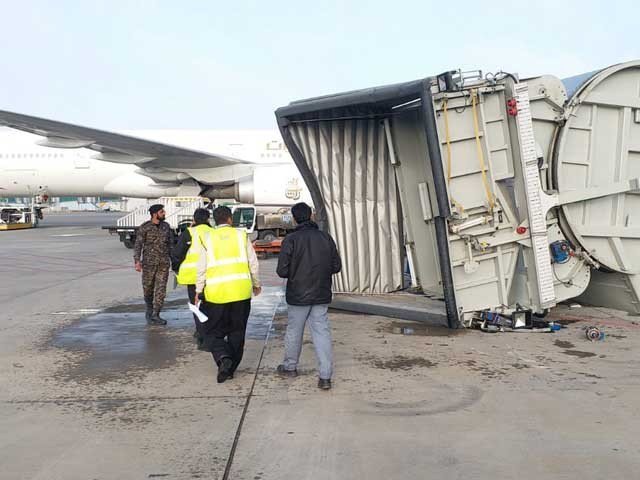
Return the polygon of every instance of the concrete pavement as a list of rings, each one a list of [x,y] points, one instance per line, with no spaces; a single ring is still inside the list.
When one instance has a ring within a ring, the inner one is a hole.
[[[556,334],[486,334],[468,331],[452,332],[388,318],[332,312],[336,369],[333,391],[317,391],[313,346],[306,340],[298,379],[281,379],[273,371],[281,359],[285,321],[281,282],[273,273],[273,259],[262,263],[266,294],[254,302],[245,356],[237,377],[218,386],[210,355],[194,350],[192,321],[184,306],[185,291],[171,292],[167,314],[169,328],[149,328],[144,324],[138,275],[131,267],[131,251],[97,228],[95,218],[80,222],[75,218],[45,229],[0,233],[0,246],[5,260],[0,266],[0,333],[0,479],[51,479],[224,478],[236,479],[445,478],[633,478],[640,465],[638,400],[640,396],[640,328],[635,318],[607,309],[558,307],[553,314],[568,326]],[[587,342],[582,329],[587,324],[599,324],[607,335],[603,342]]]

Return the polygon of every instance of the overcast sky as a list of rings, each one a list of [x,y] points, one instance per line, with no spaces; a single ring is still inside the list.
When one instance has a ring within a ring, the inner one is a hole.
[[[639,31],[640,1],[556,1],[516,2],[509,0],[485,2],[416,0],[280,2],[273,0],[251,2],[203,0],[178,1],[107,1],[33,0],[22,2],[0,0],[0,26],[3,42],[0,64],[0,108],[106,129],[193,128],[238,129],[275,127],[273,110],[295,99],[415,79],[455,68],[514,71],[522,75],[551,74],[564,77],[640,57]]]

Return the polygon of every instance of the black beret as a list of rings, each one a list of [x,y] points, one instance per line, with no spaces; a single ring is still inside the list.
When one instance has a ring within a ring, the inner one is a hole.
[[[160,204],[155,204],[149,207],[149,213],[152,215],[158,212],[164,208],[164,205]]]

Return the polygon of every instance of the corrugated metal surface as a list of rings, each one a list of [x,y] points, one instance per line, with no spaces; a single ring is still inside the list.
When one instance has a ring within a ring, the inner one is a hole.
[[[340,292],[359,293],[386,293],[402,288],[402,246],[396,183],[390,162],[383,124],[379,119],[349,119],[341,120],[292,123],[287,127],[296,145],[300,149],[309,168],[318,181],[318,185],[325,207],[329,232],[335,239],[343,260],[343,270],[336,280],[335,289]]]

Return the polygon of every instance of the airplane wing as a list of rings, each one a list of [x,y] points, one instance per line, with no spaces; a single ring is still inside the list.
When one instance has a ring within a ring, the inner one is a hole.
[[[147,171],[155,171],[167,169],[184,171],[215,168],[248,163],[239,159],[175,146],[125,135],[12,112],[0,110],[0,126],[5,126],[45,137],[39,144],[46,147],[69,148],[87,148],[97,152],[96,159],[109,162],[135,164]]]

